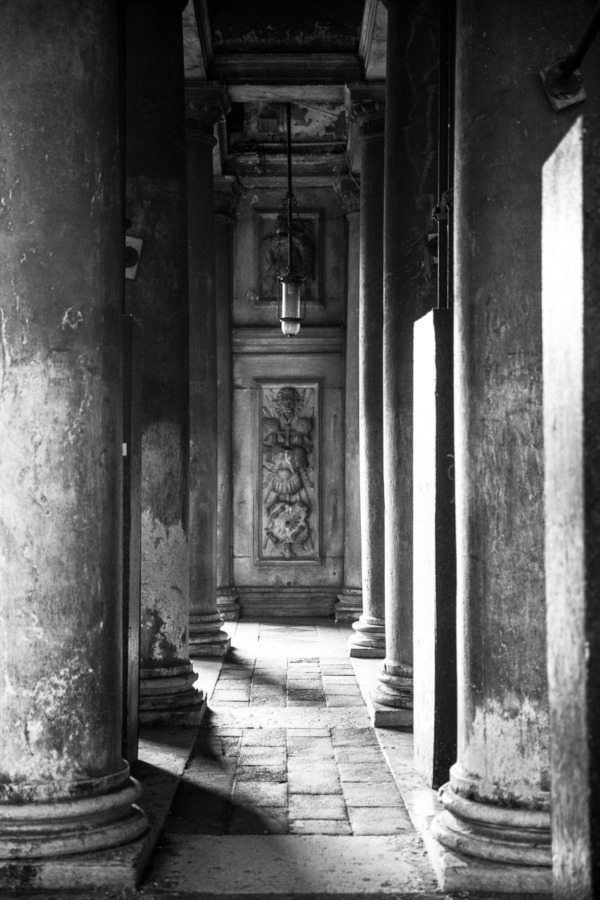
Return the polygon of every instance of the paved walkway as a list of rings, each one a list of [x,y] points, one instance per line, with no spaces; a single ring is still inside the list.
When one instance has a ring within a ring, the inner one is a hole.
[[[232,650],[218,672],[214,663],[198,664],[200,686],[217,681],[209,701],[210,713],[200,730],[163,828],[160,844],[142,888],[206,897],[322,896],[440,896],[422,843],[410,817],[375,730],[371,726],[363,694],[379,669],[380,661],[348,659],[347,640],[351,630],[325,620],[275,622],[231,624]],[[393,732],[387,752],[393,756],[397,738],[404,738],[401,754],[404,759],[411,736]]]

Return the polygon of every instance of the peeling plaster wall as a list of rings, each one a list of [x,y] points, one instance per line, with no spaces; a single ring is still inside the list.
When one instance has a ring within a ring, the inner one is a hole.
[[[213,45],[216,54],[225,46],[228,52],[284,52],[288,50],[304,50],[308,52],[354,52],[357,48],[362,16],[363,0],[331,0],[325,5],[317,0],[306,0],[302,4],[289,0],[265,0],[260,6],[260,17],[256,13],[256,8],[250,5],[241,4],[236,0],[209,0],[208,8],[213,34]]]

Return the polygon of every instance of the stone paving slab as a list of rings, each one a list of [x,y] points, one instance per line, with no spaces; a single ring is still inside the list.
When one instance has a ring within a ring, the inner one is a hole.
[[[394,810],[390,810],[386,812],[385,818],[382,817],[381,810],[370,807],[355,807],[349,806],[348,811],[352,830],[355,835],[387,835],[395,833],[412,833],[412,825],[407,814]]]
[[[347,808],[343,797],[333,794],[308,795],[300,794],[289,794],[289,811],[290,821],[301,819],[339,819],[347,821]]]
[[[336,768],[326,769],[320,768],[318,769],[311,767],[309,771],[304,768],[299,771],[291,769],[288,773],[288,788],[290,794],[320,794],[324,793],[333,794],[342,794],[342,786]]]
[[[242,808],[236,809],[232,816],[229,832],[232,835],[245,834],[287,834],[289,827],[287,808],[279,807],[268,807],[264,806],[256,809]]]
[[[260,807],[288,807],[288,788],[287,783],[274,783],[251,781],[241,781],[236,783],[233,790],[232,801],[239,806]]]
[[[235,780],[239,782],[250,781],[257,782],[288,783],[288,772],[285,765],[277,766],[244,766],[242,765],[237,767],[235,774]]]
[[[381,782],[376,783],[372,782],[344,782],[344,793],[348,806],[361,807],[376,807],[380,809],[387,807],[397,808],[403,805],[396,786]],[[386,809],[385,818],[388,814]]]

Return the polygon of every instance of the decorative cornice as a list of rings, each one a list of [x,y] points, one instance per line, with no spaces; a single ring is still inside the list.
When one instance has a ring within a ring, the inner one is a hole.
[[[210,71],[211,78],[239,84],[255,83],[268,84],[275,83],[280,85],[291,84],[344,84],[350,81],[358,81],[361,77],[360,65],[356,55],[347,53],[323,53],[301,54],[297,53],[257,54],[215,54]]]
[[[227,114],[230,108],[230,102],[226,86],[214,84],[195,84],[188,82],[185,88],[186,120],[186,129],[190,132],[203,132],[212,136],[214,131],[214,125]]]
[[[232,345],[234,354],[250,354],[257,355],[277,353],[289,355],[300,354],[341,354],[344,348],[345,338],[344,328],[318,327],[309,327],[303,326],[297,336],[290,338],[282,334],[280,328],[237,328],[232,331]]]

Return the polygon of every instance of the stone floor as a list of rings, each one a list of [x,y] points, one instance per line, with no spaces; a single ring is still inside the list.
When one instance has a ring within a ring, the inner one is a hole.
[[[341,900],[418,900],[508,897],[492,893],[445,893],[438,888],[422,837],[439,807],[436,796],[412,769],[412,736],[408,731],[374,728],[366,701],[376,681],[380,660],[349,659],[346,651],[350,628],[319,619],[226,623],[233,645],[226,660],[195,660],[198,682],[209,698],[209,710],[200,728],[145,728],[140,737],[140,761],[133,770],[144,786],[142,802],[152,824],[150,838],[137,849],[131,845],[96,855],[82,876],[81,856],[75,878],[100,885],[98,891],[31,891],[6,896],[43,900],[107,898],[130,900],[314,900],[331,897]],[[55,870],[49,862],[43,884],[62,884],[65,860]],[[140,871],[145,870],[137,889],[131,886]],[[150,863],[143,847],[154,847]]]
[[[210,713],[201,727],[162,832],[161,843],[142,887],[175,891],[203,891],[210,896],[382,896],[428,896],[436,893],[436,882],[421,843],[371,723],[353,661],[347,656],[348,629],[327,620],[231,624],[232,648],[221,669],[209,702]],[[379,662],[370,660],[371,677],[375,677]],[[207,669],[199,663],[200,681]],[[201,871],[193,862],[202,859]]]

